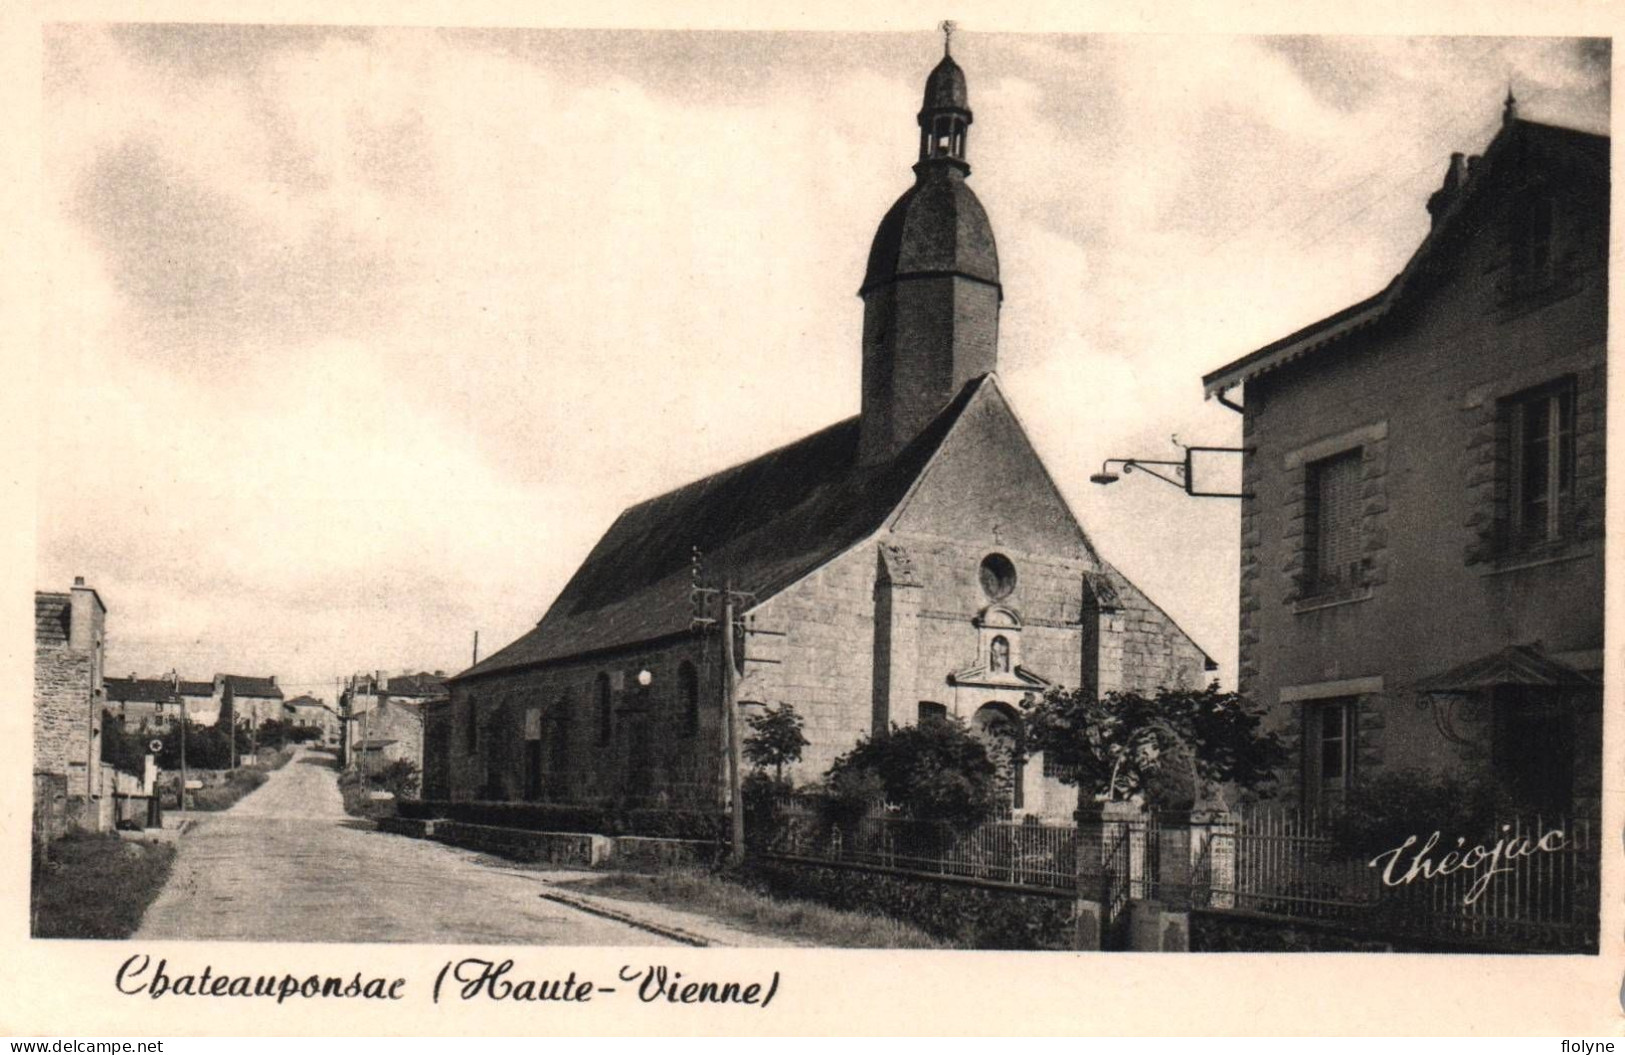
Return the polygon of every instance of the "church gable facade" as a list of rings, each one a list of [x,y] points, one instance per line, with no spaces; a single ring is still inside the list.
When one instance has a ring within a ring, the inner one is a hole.
[[[967,137],[972,118],[963,72],[946,56],[927,81],[915,184],[889,209],[876,234],[860,294],[864,303],[862,412],[801,441],[629,509],[616,521],[534,631],[452,679],[447,785],[453,798],[715,808],[727,799],[723,641],[713,626],[695,630],[689,555],[698,550],[707,583],[748,593],[736,642],[736,700],[743,717],[762,706],[790,704],[803,716],[809,745],[790,775],[799,785],[816,780],[864,735],[893,726],[958,717],[999,747],[1008,746],[1023,697],[1055,686],[1103,691],[1201,685],[1214,666],[1188,636],[1097,554],[1030,442],[996,380],[997,322],[1002,296],[991,223],[968,184]],[[1069,815],[1077,799],[1034,757],[1014,764],[1011,810],[1028,814]]]

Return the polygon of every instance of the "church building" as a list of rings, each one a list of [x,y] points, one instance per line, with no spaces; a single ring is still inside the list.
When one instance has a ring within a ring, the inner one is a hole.
[[[726,797],[724,641],[694,588],[730,586],[744,595],[734,639],[741,718],[757,707],[791,703],[803,718],[809,746],[790,775],[800,785],[819,779],[834,759],[871,731],[954,715],[991,740],[1010,734],[1022,697],[1054,686],[1151,691],[1162,685],[1201,686],[1215,666],[1190,637],[1098,554],[1035,451],[996,376],[1002,284],[989,216],[969,185],[968,139],[973,120],[964,73],[946,53],[926,81],[913,184],[880,220],[859,292],[863,310],[861,413],[779,449],[633,506],[614,522],[533,630],[451,679],[447,788],[452,798],[664,806],[715,806]],[[1069,815],[1077,800],[1034,756],[1011,773],[1014,814]]]

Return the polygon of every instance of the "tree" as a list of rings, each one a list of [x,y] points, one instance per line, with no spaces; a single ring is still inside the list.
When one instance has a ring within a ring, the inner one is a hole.
[[[833,763],[825,778],[826,791],[836,809],[849,815],[860,806],[872,806],[876,797],[915,818],[948,822],[960,827],[971,827],[993,816],[1002,801],[997,767],[982,741],[968,730],[959,718],[951,716],[913,726],[893,727],[865,737]]]
[[[101,761],[113,765],[118,771],[139,777],[144,776],[146,758],[152,737],[127,729],[125,718],[113,715],[110,711],[104,710],[103,715],[101,747]]]
[[[1135,692],[1112,692],[1098,699],[1085,690],[1050,689],[1042,698],[1029,697],[1022,705],[1026,751],[1043,752],[1049,767],[1063,782],[1079,788],[1080,800],[1119,801],[1144,796],[1156,779],[1177,772],[1189,777],[1196,802],[1222,801],[1225,783],[1252,790],[1272,783],[1287,754],[1275,732],[1260,732],[1262,714],[1249,708],[1243,696],[1220,692],[1216,681],[1203,690],[1160,688],[1152,698]]]
[[[752,715],[748,720],[749,732],[742,743],[742,752],[746,760],[759,770],[773,768],[775,784],[783,785],[785,767],[801,760],[803,748],[810,743],[803,734],[804,721],[792,704],[782,703],[775,707]]]

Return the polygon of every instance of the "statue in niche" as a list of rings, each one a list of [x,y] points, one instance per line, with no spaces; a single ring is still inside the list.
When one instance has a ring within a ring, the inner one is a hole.
[[[990,673],[1010,673],[1010,651],[1009,644],[1006,638],[1002,636],[995,636],[992,641],[990,647],[989,669]]]

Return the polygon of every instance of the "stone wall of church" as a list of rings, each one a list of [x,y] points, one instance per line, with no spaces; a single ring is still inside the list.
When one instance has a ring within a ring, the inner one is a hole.
[[[793,704],[804,720],[809,747],[789,775],[800,785],[819,780],[834,760],[880,723],[913,724],[924,701],[971,722],[989,702],[1014,710],[1029,688],[1006,676],[969,673],[987,666],[992,632],[976,620],[994,603],[1015,613],[1021,626],[996,630],[1010,645],[1010,666],[1066,688],[1083,684],[1094,656],[1084,654],[1083,574],[1096,566],[1083,558],[1059,558],[917,534],[896,534],[860,545],[763,603],[748,616],[739,688],[743,719],[761,705]],[[725,765],[720,656],[715,637],[688,637],[608,655],[453,684],[444,764],[451,797],[708,808],[723,799]],[[1200,685],[1205,657],[1171,621],[1121,576],[1111,572],[1122,608],[1104,617],[1101,687],[1152,690],[1163,684]],[[881,543],[906,553],[920,603],[910,613],[916,633],[902,637],[913,649],[893,667],[909,679],[886,710],[877,710],[875,695],[877,593],[883,589]],[[1043,774],[1041,758],[1026,768],[1027,810],[1061,815],[1070,812],[1076,794]],[[982,587],[981,563],[990,552],[1002,552],[1017,570],[1010,594],[995,600]],[[682,665],[693,669],[697,717],[689,710]],[[609,684],[610,720],[603,722],[599,685]],[[636,679],[645,669],[651,676],[647,690]]]
[[[695,636],[534,669],[490,675],[451,686],[444,768],[449,796],[456,799],[526,800],[667,807],[713,807],[722,801],[723,743],[720,649],[715,637]],[[608,686],[609,717],[604,721],[600,685]],[[640,671],[650,672],[647,689],[637,683]],[[694,672],[691,684],[685,677],[684,664]]]

